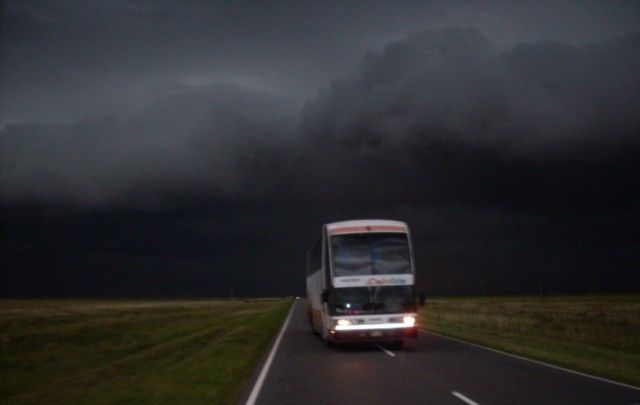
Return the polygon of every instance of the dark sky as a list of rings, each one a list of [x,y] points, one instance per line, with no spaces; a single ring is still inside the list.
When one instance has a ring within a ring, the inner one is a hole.
[[[389,218],[407,221],[414,232],[420,289],[432,294],[617,292],[640,291],[640,3],[630,1],[434,2],[291,2],[67,1],[5,1],[1,24],[0,185],[1,231],[0,296],[159,296],[274,295],[303,294],[305,252],[326,222],[355,218]]]

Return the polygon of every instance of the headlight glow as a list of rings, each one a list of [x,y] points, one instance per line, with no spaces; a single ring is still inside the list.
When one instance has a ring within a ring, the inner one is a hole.
[[[415,323],[415,317],[411,316],[407,316],[403,317],[403,323],[407,325],[413,326]]]
[[[351,321],[344,319],[340,319],[337,321],[337,325],[342,326],[346,326],[351,325]]]

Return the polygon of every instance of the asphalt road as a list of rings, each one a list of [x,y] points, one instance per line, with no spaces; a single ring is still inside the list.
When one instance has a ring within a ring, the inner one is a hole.
[[[300,300],[295,303],[289,319],[270,361],[266,359],[256,372],[250,387],[240,400],[244,405],[253,388],[256,404],[470,404],[640,404],[640,390],[577,374],[521,359],[422,331],[417,339],[409,341],[407,346],[399,350],[373,344],[329,348],[322,339],[312,333],[306,320],[306,301]]]

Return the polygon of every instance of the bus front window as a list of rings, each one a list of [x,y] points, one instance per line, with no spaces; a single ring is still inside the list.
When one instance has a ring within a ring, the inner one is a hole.
[[[371,234],[359,234],[339,235],[332,237],[331,242],[333,262],[333,277],[348,276],[392,274],[411,274],[411,267],[410,252],[406,234],[392,233],[373,233]]]

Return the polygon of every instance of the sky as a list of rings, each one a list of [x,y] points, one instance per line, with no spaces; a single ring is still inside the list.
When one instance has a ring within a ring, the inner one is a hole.
[[[640,3],[629,1],[483,1],[316,2],[84,1],[4,1],[0,41],[0,179],[1,237],[0,295],[42,297],[186,297],[303,295],[305,254],[326,222],[358,218],[387,218],[407,221],[412,230],[416,253],[418,289],[429,294],[640,292],[640,86]]]

